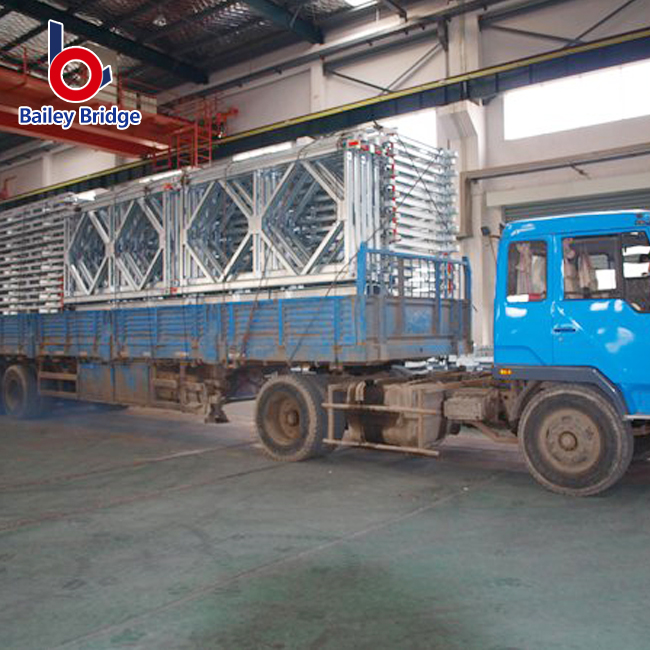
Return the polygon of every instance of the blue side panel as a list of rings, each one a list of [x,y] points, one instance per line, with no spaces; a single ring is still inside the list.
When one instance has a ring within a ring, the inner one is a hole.
[[[342,326],[341,317],[341,310],[335,306],[342,298],[331,297],[326,299],[317,298],[296,302],[285,301],[285,347],[289,359],[301,359],[309,356],[315,361],[338,361],[345,358],[342,348],[353,343],[354,337],[349,327]],[[350,324],[351,309],[345,313],[347,322],[346,326]]]
[[[224,310],[227,321],[224,328],[228,334],[226,346],[228,358],[232,360],[249,360],[253,359],[276,360],[284,356],[277,336],[280,324],[279,312],[287,301],[260,301],[256,302],[248,302],[234,303]]]
[[[465,301],[349,295],[239,302],[235,301],[205,305],[167,306],[0,317],[0,353],[9,356],[69,356],[81,358],[87,366],[83,373],[87,382],[95,384],[106,379],[90,362],[114,362],[115,386],[126,391],[133,385],[148,385],[147,360],[183,360],[207,363],[268,363],[273,362],[366,364],[457,353],[462,347],[466,320],[469,304]],[[145,361],[136,372],[133,360]]]
[[[85,356],[107,360],[111,359],[111,312],[64,312],[43,317],[35,317],[38,329],[38,354],[53,356]]]

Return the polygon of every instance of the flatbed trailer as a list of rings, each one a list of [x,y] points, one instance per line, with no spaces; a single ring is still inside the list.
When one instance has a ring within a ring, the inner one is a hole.
[[[265,377],[297,368],[335,377],[348,373],[381,372],[404,359],[424,359],[467,352],[470,347],[471,317],[471,280],[468,262],[368,249],[362,245],[358,255],[358,277],[354,286],[333,285],[320,292],[276,292],[271,298],[255,293],[247,300],[241,295],[203,297],[193,303],[171,300],[44,314],[22,314],[0,317],[0,362],[5,375],[4,403],[8,411],[16,416],[38,414],[45,398],[170,408],[204,414],[207,420],[223,420],[223,404],[232,399],[254,396]]]

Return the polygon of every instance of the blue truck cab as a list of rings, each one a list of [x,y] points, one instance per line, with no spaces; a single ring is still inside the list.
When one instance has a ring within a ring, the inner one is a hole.
[[[650,417],[650,373],[647,365],[650,359],[650,212],[636,211],[542,218],[515,222],[506,226],[501,239],[495,305],[495,362],[499,376],[553,380],[567,379],[596,384],[612,396],[618,409],[629,419]]]
[[[556,491],[578,495],[594,494],[614,484],[624,473],[634,455],[647,458],[650,443],[650,212],[628,211],[522,220],[508,224],[503,231],[499,249],[494,324],[495,362],[492,377],[511,390],[513,398],[506,401],[511,430],[516,433],[530,471],[541,483]]]

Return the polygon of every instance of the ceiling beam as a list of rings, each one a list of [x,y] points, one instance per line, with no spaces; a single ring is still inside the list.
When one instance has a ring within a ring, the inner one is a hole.
[[[602,26],[623,11],[636,2],[638,0],[627,0],[621,5],[620,5],[601,19],[580,34],[570,44],[572,45],[582,40],[586,36],[590,34],[597,29]]]
[[[530,38],[534,38],[564,44],[562,45],[574,44],[578,44],[582,42],[574,39],[538,32],[516,28],[508,27],[492,23],[486,26],[486,27],[491,30]]]
[[[102,28],[109,29],[119,27],[146,13],[154,8],[162,9],[166,5],[174,0],[148,0],[129,12],[117,16],[112,20],[100,23]],[[70,43],[70,46],[78,45],[86,41],[86,39],[82,38],[78,38]]]
[[[400,3],[395,0],[382,0],[384,4],[385,4],[395,11],[403,20],[408,20],[408,14],[406,10]]]
[[[43,22],[19,37],[2,47],[4,50],[8,51],[20,45],[44,32],[49,28],[46,22]],[[65,9],[66,14],[72,15],[96,3],[99,0],[88,0],[68,7]],[[37,65],[47,61],[48,57],[46,54],[37,59]],[[79,44],[75,42],[68,45],[71,46]]]
[[[245,4],[249,6],[262,16],[273,23],[294,33],[310,43],[321,44],[325,41],[321,29],[312,23],[299,17],[297,11],[293,14],[270,0],[245,0]]]
[[[503,21],[559,4],[569,2],[572,0],[525,0],[516,5],[499,10],[491,11],[479,17],[479,24],[481,28],[494,23]]]
[[[206,72],[190,64],[186,63],[166,54],[119,35],[104,28],[91,23],[37,0],[3,0],[4,5],[13,9],[18,12],[38,20],[45,21],[52,19],[63,23],[67,29],[98,44],[153,66],[170,72],[181,78],[200,84],[207,83],[208,79]]]
[[[140,40],[143,42],[150,42],[158,40],[162,37],[166,37],[179,29],[195,22],[200,21],[213,15],[218,14],[227,9],[238,2],[238,0],[229,0],[225,3],[217,6],[212,6],[183,17],[142,36]],[[202,29],[206,29],[205,28],[198,22]],[[164,0],[166,5],[167,0]]]
[[[2,50],[8,52],[17,47],[23,44],[27,41],[41,33],[47,28],[44,25],[40,24],[21,35],[15,38],[11,41],[2,46]]]

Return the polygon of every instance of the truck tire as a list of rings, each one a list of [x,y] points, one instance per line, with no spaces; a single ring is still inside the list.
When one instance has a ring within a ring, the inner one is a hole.
[[[536,394],[524,408],[518,429],[519,441],[529,471],[537,481],[550,490],[562,494],[574,496],[588,496],[597,494],[611,487],[624,475],[630,464],[634,447],[633,437],[631,432],[605,397],[597,391],[580,385],[567,384],[553,387]]]
[[[44,402],[38,394],[36,376],[32,369],[23,365],[13,365],[6,369],[2,379],[2,400],[6,414],[14,419],[33,419],[42,415],[44,408]]]
[[[289,374],[276,377],[266,382],[258,395],[256,405],[256,425],[259,438],[267,455],[276,460],[295,462],[322,455],[326,446],[323,441],[327,434],[326,413],[322,406],[323,399],[322,386],[315,377],[308,375]]]

